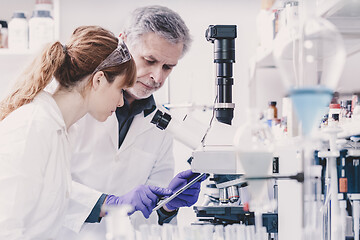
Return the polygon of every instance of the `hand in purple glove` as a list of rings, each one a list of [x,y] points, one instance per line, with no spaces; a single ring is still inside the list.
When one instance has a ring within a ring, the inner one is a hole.
[[[206,179],[206,175],[202,179],[195,183],[171,201],[165,205],[167,209],[171,211],[177,209],[177,208],[186,206],[189,207],[196,203],[200,192],[200,188],[201,182],[202,181]],[[186,170],[186,171],[181,172],[176,175],[169,184],[168,189],[170,189],[174,192],[175,192],[184,186],[188,183],[193,179],[199,175],[199,173],[194,173],[190,170]]]
[[[134,213],[134,212],[138,210],[142,212],[145,218],[149,218],[150,215],[157,202],[159,197],[168,196],[172,194],[171,190],[154,186],[140,185],[128,193],[124,195],[119,197],[112,195],[110,195],[106,198],[105,203],[107,205],[116,205],[127,204],[133,206],[133,211],[128,214],[130,215]]]

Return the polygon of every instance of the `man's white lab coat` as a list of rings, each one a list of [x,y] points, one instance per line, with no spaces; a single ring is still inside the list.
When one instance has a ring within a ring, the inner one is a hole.
[[[156,126],[150,123],[154,113],[144,117],[143,112],[134,117],[133,121],[123,143],[118,150],[118,123],[115,113],[104,122],[98,122],[89,115],[87,115],[76,124],[74,131],[76,134],[72,141],[75,146],[74,153],[71,163],[71,168],[73,180],[78,183],[74,186],[72,200],[70,206],[70,213],[67,217],[66,225],[68,229],[63,229],[60,239],[105,239],[106,227],[106,217],[99,223],[91,223],[81,226],[90,213],[96,202],[103,193],[120,196],[130,191],[135,187],[141,184],[154,185],[162,187],[167,187],[174,174],[174,161],[172,149],[173,141],[172,137],[166,132],[156,128]],[[146,221],[141,212],[135,212],[131,217],[134,225],[137,226],[146,222],[157,223],[157,212],[152,213],[149,220]],[[79,202],[83,202],[88,202],[88,207],[79,207]],[[81,229],[80,234],[76,235],[75,232]],[[71,228],[74,232],[68,231]]]
[[[41,91],[32,102],[19,108],[13,112],[0,123],[0,239],[54,239],[63,223],[65,211],[69,200],[71,185],[71,178],[69,166],[71,153],[66,127],[60,110],[51,95]]]

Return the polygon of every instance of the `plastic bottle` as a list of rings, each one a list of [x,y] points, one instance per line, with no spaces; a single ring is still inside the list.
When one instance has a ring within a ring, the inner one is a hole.
[[[50,11],[51,14],[53,9],[53,4],[52,0],[36,0],[35,5],[35,10],[46,10]],[[52,17],[52,14],[51,15]]]
[[[2,20],[0,20],[0,48],[8,48],[8,25],[6,21]]]
[[[34,10],[31,18],[29,21],[29,48],[35,50],[41,48],[46,44],[50,42],[54,41],[54,21],[50,14],[50,11],[46,10]]]
[[[331,126],[335,124],[337,122],[338,124],[340,117],[341,109],[341,105],[336,103],[329,105],[329,112],[328,125]]]
[[[351,100],[347,100],[346,103],[346,118],[351,118],[352,114],[352,110],[351,112],[352,106],[352,102]]]
[[[342,100],[341,103],[341,108],[340,119],[340,123],[341,121],[345,121],[350,118],[351,118],[352,113],[351,111],[352,105],[352,101],[350,100]]]
[[[55,20],[53,6],[53,1],[51,0],[36,0],[34,8],[34,10],[46,10],[50,12],[50,16],[54,18]]]
[[[340,116],[340,121],[343,121],[346,117],[347,109],[346,100],[341,100],[340,103],[341,107]]]
[[[26,18],[24,12],[14,12],[12,18],[9,23],[8,28],[8,45],[9,49],[19,50],[23,50],[28,48],[28,23]]]

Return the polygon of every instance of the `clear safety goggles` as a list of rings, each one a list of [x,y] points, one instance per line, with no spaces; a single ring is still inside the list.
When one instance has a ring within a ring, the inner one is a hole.
[[[94,73],[103,69],[110,67],[116,66],[126,62],[130,60],[131,59],[131,55],[125,43],[119,37],[118,41],[118,45],[116,49],[101,62],[98,66],[93,72]]]

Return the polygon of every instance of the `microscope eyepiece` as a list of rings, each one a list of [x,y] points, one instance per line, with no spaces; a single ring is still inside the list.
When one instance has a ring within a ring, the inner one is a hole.
[[[158,109],[151,121],[151,123],[155,124],[158,128],[162,130],[166,129],[168,125],[171,120],[171,115],[167,114],[168,113],[163,113],[159,110]]]

